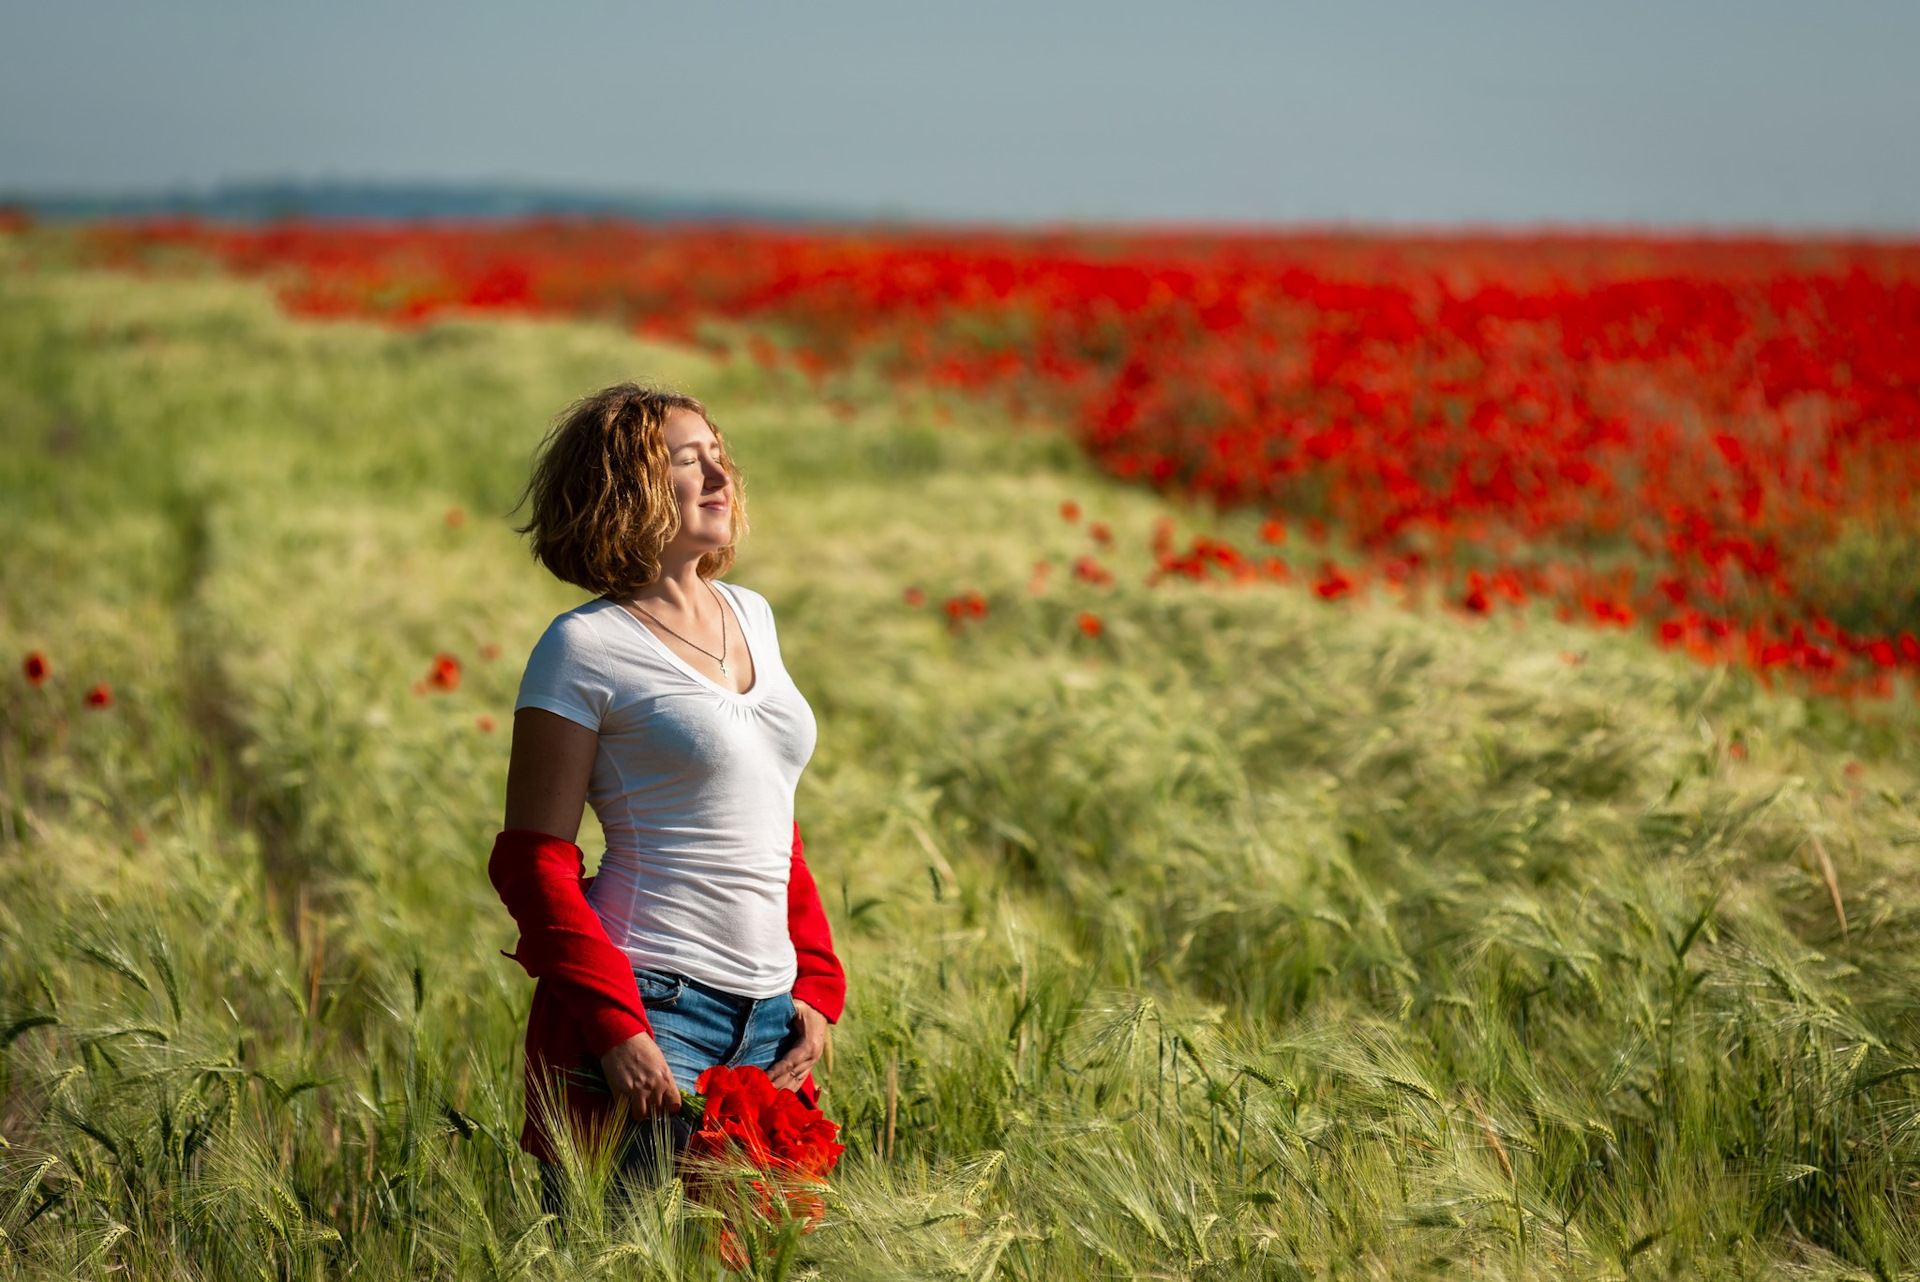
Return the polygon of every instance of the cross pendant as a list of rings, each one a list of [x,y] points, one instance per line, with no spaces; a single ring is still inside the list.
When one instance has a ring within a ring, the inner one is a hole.
[[[728,675],[728,668],[724,661],[719,661],[719,669],[722,675]]]

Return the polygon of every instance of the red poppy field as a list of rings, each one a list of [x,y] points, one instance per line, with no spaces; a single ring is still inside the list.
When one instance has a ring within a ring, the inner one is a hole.
[[[904,388],[988,395],[1010,410],[1060,420],[1104,470],[1178,493],[1268,512],[1263,541],[1308,540],[1315,590],[1328,601],[1369,590],[1433,595],[1472,615],[1540,602],[1599,627],[1644,627],[1664,645],[1851,695],[1895,695],[1920,665],[1920,246],[1910,242],[1270,235],[791,230],[564,223],[434,228],[291,224],[249,229],[167,221],[97,228],[93,252],[118,265],[178,247],[213,254],[231,270],[273,278],[285,305],[300,315],[375,317],[410,326],[453,311],[510,311],[612,318],[650,336],[693,341],[824,379],[847,369],[877,370]],[[1182,546],[1161,529],[1152,545],[1161,575],[1242,579],[1290,572],[1264,548],[1203,539]]]

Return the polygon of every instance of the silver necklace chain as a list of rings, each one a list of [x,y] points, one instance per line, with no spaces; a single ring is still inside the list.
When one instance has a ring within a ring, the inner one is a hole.
[[[662,630],[708,657],[715,660],[722,675],[729,675],[726,659],[728,648],[728,632],[725,607],[711,583],[706,582],[719,608],[720,625],[722,634],[722,651],[717,655],[687,638],[669,627],[635,601],[632,606]]]

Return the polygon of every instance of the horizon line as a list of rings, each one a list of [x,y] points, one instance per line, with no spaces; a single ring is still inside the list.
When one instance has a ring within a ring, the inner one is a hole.
[[[1825,223],[1728,219],[1586,219],[1543,217],[1437,219],[1353,216],[1252,219],[1234,217],[960,216],[896,209],[836,209],[793,198],[635,190],[513,179],[287,177],[283,176],[116,186],[60,185],[0,188],[0,208],[18,208],[50,222],[173,216],[234,223],[299,222],[400,225],[510,223],[561,219],[633,221],[660,224],[780,225],[945,232],[1059,235],[1111,233],[1150,236],[1358,238],[1417,240],[1494,240],[1838,241],[1920,246],[1920,224]],[[505,209],[386,214],[300,209],[301,199],[431,201],[434,197],[501,202]],[[225,202],[262,204],[259,210],[223,214],[207,208]]]

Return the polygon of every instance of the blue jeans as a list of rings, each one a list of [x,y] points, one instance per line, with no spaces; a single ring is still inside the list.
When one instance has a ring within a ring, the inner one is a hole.
[[[795,1012],[790,994],[758,999],[729,994],[684,976],[636,967],[634,976],[657,1043],[680,1091],[692,1092],[702,1071],[717,1065],[769,1068],[799,1035],[793,1027]],[[650,1185],[668,1175],[672,1155],[684,1147],[694,1128],[677,1115],[669,1119],[638,1120],[631,1126],[618,1159],[622,1178]],[[559,1169],[542,1163],[542,1200],[547,1210],[559,1214]]]
[[[635,977],[657,1043],[681,1091],[694,1091],[700,1072],[717,1065],[770,1068],[794,1037],[794,1005],[788,993],[758,1000],[726,993],[685,977],[636,967]]]

